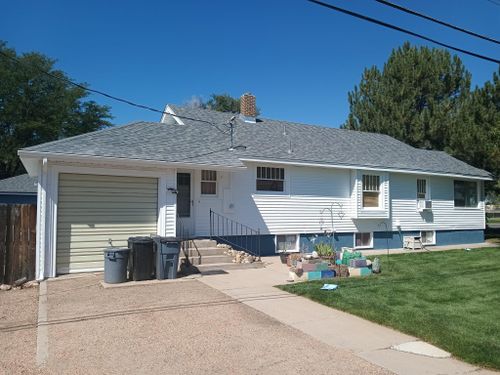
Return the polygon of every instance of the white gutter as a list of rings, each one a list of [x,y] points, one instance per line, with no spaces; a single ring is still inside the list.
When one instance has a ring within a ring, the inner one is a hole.
[[[246,169],[245,166],[231,166],[208,163],[193,163],[164,161],[115,157],[103,156],[85,155],[58,153],[54,153],[33,151],[27,151],[19,150],[18,154],[25,167],[31,161],[35,159],[37,160],[47,158],[53,161],[69,162],[92,163],[111,163],[118,166],[133,167],[149,167],[166,168],[173,167],[178,168],[201,169],[205,169],[208,167],[218,170],[237,170]],[[30,175],[36,175],[33,171]]]
[[[445,173],[432,172],[421,170],[412,170],[396,169],[364,166],[358,165],[350,165],[328,164],[314,163],[294,161],[285,161],[268,159],[248,158],[239,158],[243,162],[250,162],[271,163],[278,164],[302,166],[326,168],[345,169],[351,169],[368,170],[388,172],[399,173],[423,175],[431,175],[448,177],[467,178],[467,179],[484,180],[492,181],[494,179],[490,177],[483,177],[466,175]]]

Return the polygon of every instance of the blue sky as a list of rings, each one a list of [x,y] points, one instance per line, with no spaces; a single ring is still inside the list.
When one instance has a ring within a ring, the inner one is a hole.
[[[137,1],[119,0],[53,1],[24,0],[3,2],[0,37],[19,52],[38,51],[58,60],[57,67],[79,82],[87,82],[94,88],[160,109],[167,103],[185,104],[193,95],[209,98],[209,94],[226,92],[236,97],[248,91],[255,94],[263,117],[334,126],[339,126],[349,113],[347,94],[359,81],[364,68],[373,65],[382,66],[392,50],[407,40],[416,45],[431,45],[415,38],[356,19],[301,0],[214,1]],[[500,57],[498,45],[461,34],[388,8],[371,0],[329,0],[332,4],[366,14],[454,45],[496,58]],[[413,1],[393,0],[398,3],[449,22],[500,39],[500,7],[487,0],[455,0]],[[159,120],[160,115],[94,96],[97,102],[110,105],[117,125],[136,120]],[[474,85],[482,85],[497,68],[496,64],[459,54],[472,76]]]

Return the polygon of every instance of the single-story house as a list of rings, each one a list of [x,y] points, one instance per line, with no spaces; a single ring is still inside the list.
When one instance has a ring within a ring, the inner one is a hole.
[[[23,174],[17,176],[0,180],[0,204],[37,204],[37,177],[31,177],[27,174]]]
[[[187,235],[191,237],[207,237],[212,235],[230,242],[244,236],[259,237],[260,254],[266,255],[284,251],[310,250],[317,241],[331,241],[336,246],[380,249],[401,247],[404,235],[419,235],[427,245],[476,243],[484,241],[485,213],[483,181],[492,179],[489,173],[460,161],[443,152],[418,149],[385,135],[294,123],[256,117],[255,96],[246,93],[241,99],[241,114],[222,113],[210,110],[167,105],[160,122],[138,122],[43,144],[19,150],[19,155],[30,176],[38,177],[37,274],[38,279],[64,273],[103,270],[103,250],[111,239],[114,245],[125,245],[128,236],[156,234],[164,236]]]

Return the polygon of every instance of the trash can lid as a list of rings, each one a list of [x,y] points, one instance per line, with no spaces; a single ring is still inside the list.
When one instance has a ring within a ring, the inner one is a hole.
[[[166,237],[156,236],[158,237],[153,237],[155,241],[160,241],[161,243],[174,242],[181,242],[182,240],[178,237]]]
[[[148,243],[153,242],[153,238],[145,236],[137,236],[135,237],[130,237],[129,236],[128,241],[135,243]]]
[[[106,248],[102,251],[109,252],[123,252],[130,251],[130,249],[128,248],[109,247],[107,248]]]

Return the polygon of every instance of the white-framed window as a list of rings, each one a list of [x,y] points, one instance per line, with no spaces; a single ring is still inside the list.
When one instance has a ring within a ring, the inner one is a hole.
[[[428,191],[427,180],[425,179],[419,179],[421,178],[417,179],[417,200],[424,200],[428,199]]]
[[[454,207],[461,207],[474,208],[478,206],[478,193],[477,182],[473,181],[454,180]]]
[[[293,252],[298,251],[298,244],[299,236],[295,234],[287,234],[283,235],[276,235],[275,239],[276,243],[276,252]]]
[[[435,231],[421,231],[420,234],[422,244],[427,245],[434,245],[435,243]]]
[[[274,167],[265,167],[257,166],[256,191],[264,191],[283,192],[284,190],[285,171],[284,168]]]
[[[376,208],[380,207],[380,175],[366,175],[366,174],[362,176],[362,204],[363,208]]]
[[[373,248],[373,233],[371,232],[362,232],[358,233],[354,233],[354,247],[357,248]]]
[[[204,195],[216,195],[217,193],[217,172],[213,170],[202,170],[201,173],[201,194]]]

